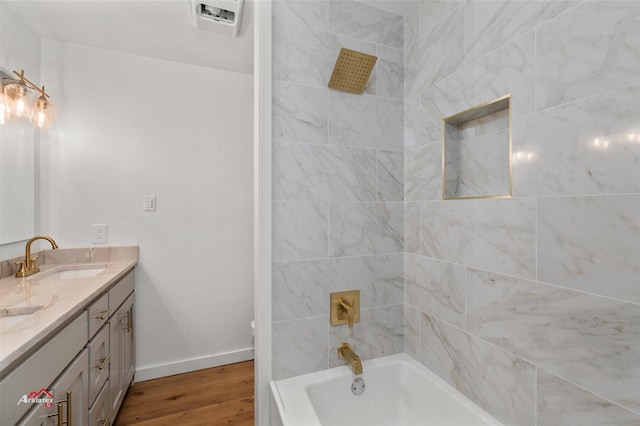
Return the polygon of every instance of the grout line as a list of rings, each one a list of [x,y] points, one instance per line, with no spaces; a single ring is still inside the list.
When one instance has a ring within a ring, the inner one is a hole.
[[[465,331],[468,330],[468,268],[465,268],[464,271],[464,327]]]
[[[584,290],[577,289],[560,285],[537,280],[537,279],[526,278],[509,274],[478,267],[440,259],[428,256],[420,255],[412,253],[404,253],[411,256],[420,256],[425,258],[466,268],[492,274],[536,284],[557,288],[569,291],[607,299],[618,302],[636,305],[640,306],[640,302],[636,302],[596,293],[589,292]]]
[[[538,80],[538,33],[537,29],[534,29],[534,47],[533,51],[534,59],[534,79],[533,83],[534,97],[534,114],[538,112],[538,87],[539,89]]]
[[[534,364],[534,425],[538,426],[538,421],[537,417],[538,413],[538,366]]]
[[[539,219],[539,198],[535,198],[535,224],[534,235],[535,239],[534,244],[534,253],[535,257],[534,262],[535,262],[534,267],[534,271],[535,281],[538,281],[539,277],[539,223],[538,225]]]
[[[537,369],[542,371],[548,374],[567,382],[572,385],[578,388],[610,403],[618,407],[635,415],[640,416],[640,411],[637,412],[620,404],[615,401],[601,395],[578,384],[573,381],[566,378],[561,375],[547,370],[541,367],[537,366]]]
[[[330,248],[331,240],[330,238],[331,232],[330,209],[330,202],[326,202],[327,216],[327,235],[326,239],[327,243],[327,258],[330,258],[330,252],[331,246]]]

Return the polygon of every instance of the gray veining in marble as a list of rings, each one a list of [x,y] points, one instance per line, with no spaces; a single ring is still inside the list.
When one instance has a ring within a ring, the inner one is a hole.
[[[272,3],[273,20],[278,27],[281,24],[288,24],[295,23],[310,28],[317,29],[323,31],[328,31],[328,2],[323,0],[316,1],[312,0],[298,1],[300,0],[277,0]]]
[[[509,132],[508,128],[489,134],[485,134],[468,139],[457,141],[446,141],[447,146],[451,143],[451,147],[447,147],[447,154],[451,148],[458,151],[455,157],[455,164],[451,164],[447,155],[445,181],[455,181],[455,190],[451,192],[447,186],[447,197],[497,196],[510,194],[509,143]]]
[[[421,254],[425,256],[507,274],[528,278],[535,277],[536,258],[535,253],[536,231],[536,199],[516,199],[436,201],[423,202],[421,206]]]
[[[405,150],[405,201],[417,201],[436,200],[442,198],[442,143],[432,143],[412,149]]]
[[[404,253],[397,253],[395,254],[385,254],[376,256],[376,269],[375,302],[375,306],[380,306],[404,303]]]
[[[466,23],[467,35],[466,39],[467,47],[467,64],[481,57],[523,34],[532,30],[537,26],[579,3],[578,1],[549,0],[498,1],[468,0],[467,5],[467,19]]]
[[[403,147],[403,102],[374,96],[358,95],[335,91],[330,91],[329,102],[329,140],[331,144],[359,147],[384,149],[402,151]]]
[[[634,391],[640,388],[640,370],[631,367],[640,357],[640,305],[633,304],[560,288],[476,270],[467,270],[467,327],[468,331],[548,370],[570,380],[635,411],[640,408],[640,395]]]
[[[587,1],[539,28],[537,32],[538,70],[538,108],[543,109],[615,88],[640,83],[640,5],[638,1]]]
[[[378,199],[382,201],[403,201],[404,187],[404,156],[402,152],[394,151],[389,151],[377,150],[377,187]]]
[[[273,261],[293,260],[328,257],[328,203],[296,202],[274,202],[272,217],[272,251]]]
[[[535,112],[535,32],[529,32],[482,59],[471,64],[444,78],[424,90],[421,95],[422,111],[421,116],[422,136],[425,141],[435,141],[441,139],[441,119],[493,100],[508,94],[512,94],[512,116],[517,117]]]
[[[514,195],[520,196],[535,195],[586,195],[640,192],[640,123],[638,119],[638,108],[640,96],[640,84],[591,97],[537,113],[514,121],[514,164],[513,168],[514,186]]]
[[[376,275],[376,256],[356,256],[352,257],[309,260],[275,263],[272,267],[272,282],[273,320],[277,321],[329,314],[329,300],[330,292],[352,290],[361,290],[360,300],[362,309],[381,305],[387,305],[398,298],[399,289],[384,288],[390,284],[384,282],[385,276],[389,277],[393,272],[389,263],[386,267],[381,264],[381,281]]]
[[[537,420],[539,426],[635,426],[640,425],[640,416],[594,394],[578,387],[541,369],[537,369]]]
[[[419,3],[415,2],[416,4],[405,14],[404,23],[404,50],[407,51],[408,47],[416,41],[418,40],[419,35],[419,27],[420,23],[419,14]]]
[[[273,357],[273,379],[277,380],[326,369],[328,365],[328,346],[327,331],[329,323],[328,315],[289,321],[274,322],[272,327],[273,339],[273,352],[278,355]]]
[[[640,195],[541,198],[538,202],[538,280],[635,302],[640,302],[640,287],[637,280],[640,275],[640,256],[629,255],[640,252]]]
[[[404,211],[402,202],[386,202],[366,203],[329,203],[329,250],[330,256],[351,256],[372,254],[395,253],[403,251]]]
[[[328,89],[289,83],[280,81],[273,81],[272,127],[273,141],[298,142],[320,144],[326,144],[328,140]]]
[[[405,303],[404,308],[404,342],[403,351],[416,360],[420,360],[420,328],[421,314],[419,310]]]
[[[332,146],[323,146],[293,143],[275,143],[273,147],[273,199],[279,201],[372,201],[376,199],[376,150],[355,149]]]
[[[422,35],[430,33],[436,29],[438,25],[444,18],[455,10],[463,5],[464,1],[460,0],[447,0],[443,1],[425,0],[419,0],[419,34]]]
[[[405,55],[405,95],[408,96],[420,91],[464,65],[464,38],[465,34],[464,27],[465,18],[464,7],[460,8],[443,18],[441,22],[430,32],[421,36],[418,41],[410,45]]]
[[[404,106],[404,146],[406,150],[418,147],[427,143],[421,135],[421,113],[420,94],[418,93],[405,97]],[[429,141],[433,143],[438,141]]]
[[[404,44],[403,25],[403,19],[401,15],[397,15],[390,12],[354,1],[344,0],[339,1],[331,0],[329,3],[329,27],[331,32],[397,48],[402,48]]]
[[[327,86],[335,61],[337,53],[334,49],[335,43],[335,37],[329,33],[293,24],[280,24],[273,27],[273,54],[272,73],[274,79],[322,87]]]
[[[377,80],[376,93],[378,96],[395,99],[403,101],[404,93],[404,58],[402,49],[396,49],[385,46],[379,45],[376,48],[378,59],[375,66],[377,72],[376,76]]]
[[[448,322],[461,328],[465,328],[465,270],[464,266],[449,263],[416,255],[405,254],[405,299],[406,303],[434,317]]]
[[[416,254],[420,254],[420,211],[421,207],[419,202],[405,202],[405,215],[404,222],[405,226],[404,237],[405,252]]]
[[[456,328],[423,313],[421,317],[421,362],[470,399],[480,405],[489,413],[506,424],[535,426],[535,367],[528,363]]]

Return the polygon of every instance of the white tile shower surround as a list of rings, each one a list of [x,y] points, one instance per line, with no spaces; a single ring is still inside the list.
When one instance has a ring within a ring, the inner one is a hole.
[[[416,5],[421,17],[406,16],[405,36],[414,39],[405,45],[405,323],[404,350],[444,377],[506,424],[612,424],[640,425],[639,320],[640,240],[640,123],[637,118],[640,90],[639,2],[496,2],[468,1],[456,8],[453,3],[424,1]],[[440,201],[438,150],[440,139],[440,118],[509,93],[513,95],[513,200]],[[424,20],[454,21],[464,9],[467,41],[451,57],[465,56],[465,61],[443,75],[441,63],[421,61],[441,49],[422,40],[435,37]],[[416,62],[423,64],[426,70],[412,68]],[[533,382],[525,373],[534,370]]]
[[[640,225],[640,122],[636,121],[640,97],[640,1],[459,1],[416,1],[401,24],[384,12],[356,2],[280,1],[274,5],[274,239],[273,289],[274,377],[281,378],[336,366],[335,347],[345,338],[366,358],[403,350],[427,366],[507,425],[640,425],[639,333]],[[513,143],[513,200],[441,201],[441,118],[507,94],[512,93]],[[366,94],[359,97],[330,91],[325,87],[340,45],[380,56]],[[363,300],[363,319],[352,332],[328,326],[328,293],[359,286]],[[404,220],[395,219],[400,204]]]
[[[404,34],[402,17],[357,2],[313,1],[280,1],[273,4],[273,89],[273,283],[274,378],[279,378],[324,369],[337,364],[335,349],[343,339],[355,344],[364,359],[403,351],[404,258]],[[377,64],[363,95],[359,96],[329,90],[326,86],[341,46],[378,56]],[[327,315],[329,292],[357,288],[361,291],[362,317],[352,334],[344,328],[330,327]]]

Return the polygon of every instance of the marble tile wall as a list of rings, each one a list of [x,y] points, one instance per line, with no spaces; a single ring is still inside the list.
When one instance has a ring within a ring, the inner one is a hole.
[[[418,1],[405,16],[404,191],[405,304],[403,350],[427,366],[507,425],[640,425],[640,143],[640,1]],[[512,94],[513,199],[443,201],[441,197],[441,118],[508,94]]]
[[[403,351],[404,342],[404,122],[404,40],[403,17],[354,1],[311,1],[278,0],[273,3],[273,281],[273,378],[279,379],[339,365],[337,346],[344,341],[349,341],[364,360]],[[327,84],[341,46],[378,56],[378,60],[363,96],[328,90]],[[350,332],[347,326],[331,327],[329,323],[329,293],[358,288],[361,293],[361,320]]]

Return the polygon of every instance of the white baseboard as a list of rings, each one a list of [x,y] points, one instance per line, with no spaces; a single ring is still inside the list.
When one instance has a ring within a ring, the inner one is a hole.
[[[169,363],[155,366],[137,368],[135,374],[135,381],[139,382],[203,369],[250,360],[254,359],[254,352],[253,348],[248,348],[242,350],[212,355]]]

